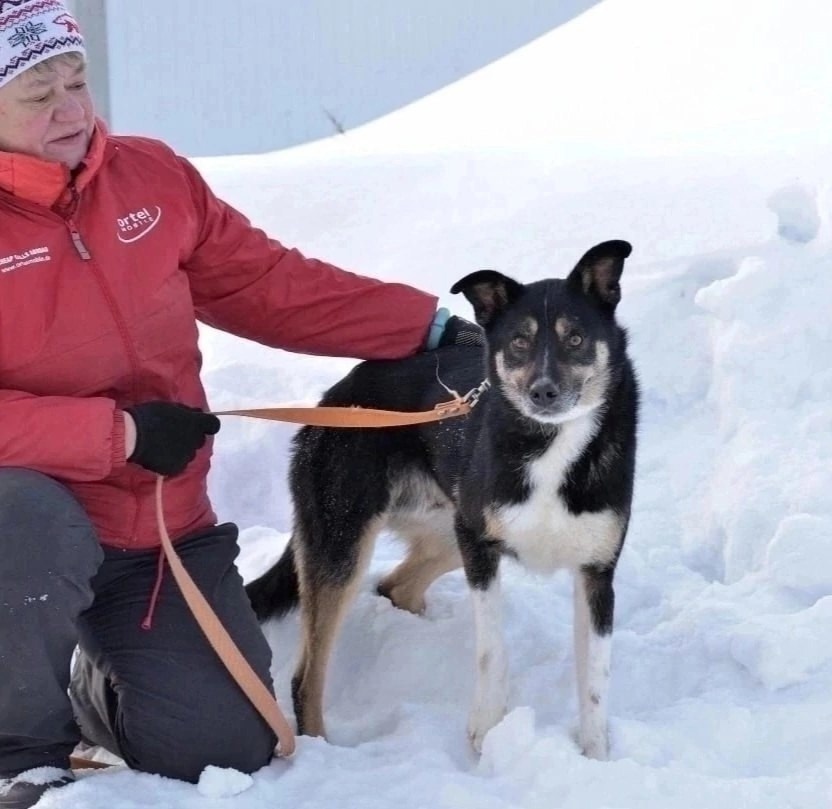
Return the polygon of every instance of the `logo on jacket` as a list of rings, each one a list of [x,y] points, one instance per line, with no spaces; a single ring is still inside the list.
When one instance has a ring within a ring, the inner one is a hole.
[[[117,238],[124,243],[132,243],[146,236],[158,223],[161,217],[161,210],[160,206],[155,206],[155,213],[151,212],[147,207],[137,210],[117,219]]]

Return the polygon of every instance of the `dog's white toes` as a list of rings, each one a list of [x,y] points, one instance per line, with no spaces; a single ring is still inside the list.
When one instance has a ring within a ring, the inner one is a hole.
[[[489,731],[502,720],[505,714],[505,709],[500,710],[484,711],[473,711],[470,717],[467,730],[470,743],[472,747],[477,754],[481,754],[484,740]]]
[[[580,739],[579,744],[584,755],[589,758],[602,761],[608,760],[609,754],[609,747],[606,735],[600,735],[585,739]]]
[[[491,728],[477,728],[469,724],[468,729],[468,737],[472,748],[477,755],[481,754],[485,737],[490,729]]]

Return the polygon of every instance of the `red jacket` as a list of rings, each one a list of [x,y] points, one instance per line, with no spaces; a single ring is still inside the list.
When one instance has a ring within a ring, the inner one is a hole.
[[[0,465],[36,469],[66,483],[85,507],[106,545],[144,549],[158,545],[153,499],[154,475],[124,460],[123,406],[159,399],[207,407],[201,380],[196,320],[268,345],[302,353],[361,358],[395,358],[415,353],[425,340],[437,299],[402,284],[383,284],[308,258],[273,241],[211,192],[193,166],[159,142],[143,138],[110,136],[99,126],[85,161],[73,182],[65,165],[0,152]],[[211,452],[209,444],[183,474],[165,484],[166,522],[172,537],[180,536],[216,522],[205,488]]]

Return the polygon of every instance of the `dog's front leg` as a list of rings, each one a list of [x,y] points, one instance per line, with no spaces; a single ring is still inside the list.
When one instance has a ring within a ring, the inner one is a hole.
[[[502,631],[499,568],[500,555],[498,543],[483,538],[477,533],[458,524],[457,531],[467,579],[472,591],[476,644],[476,658],[477,672],[474,699],[468,723],[468,733],[470,741],[476,752],[481,752],[484,739],[489,730],[503,718],[507,703],[508,681],[507,661]]]
[[[586,567],[575,573],[574,604],[574,633],[580,720],[579,743],[585,755],[593,759],[606,760],[608,756],[608,739],[607,714],[611,653],[611,642],[614,608],[613,569]]]
[[[468,735],[475,752],[481,752],[484,739],[489,730],[501,720],[506,712],[508,686],[507,661],[501,623],[500,577],[496,574],[486,589],[472,589],[476,638],[476,653],[477,675],[474,699],[468,725]]]

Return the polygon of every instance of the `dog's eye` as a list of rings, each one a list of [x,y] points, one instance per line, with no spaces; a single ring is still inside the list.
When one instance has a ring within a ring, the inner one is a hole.
[[[583,336],[577,333],[574,333],[569,336],[567,340],[567,344],[571,347],[575,348],[580,346],[583,342]]]
[[[525,351],[529,349],[530,345],[530,341],[525,337],[521,336],[517,336],[512,339],[511,344],[512,348],[517,351]]]

